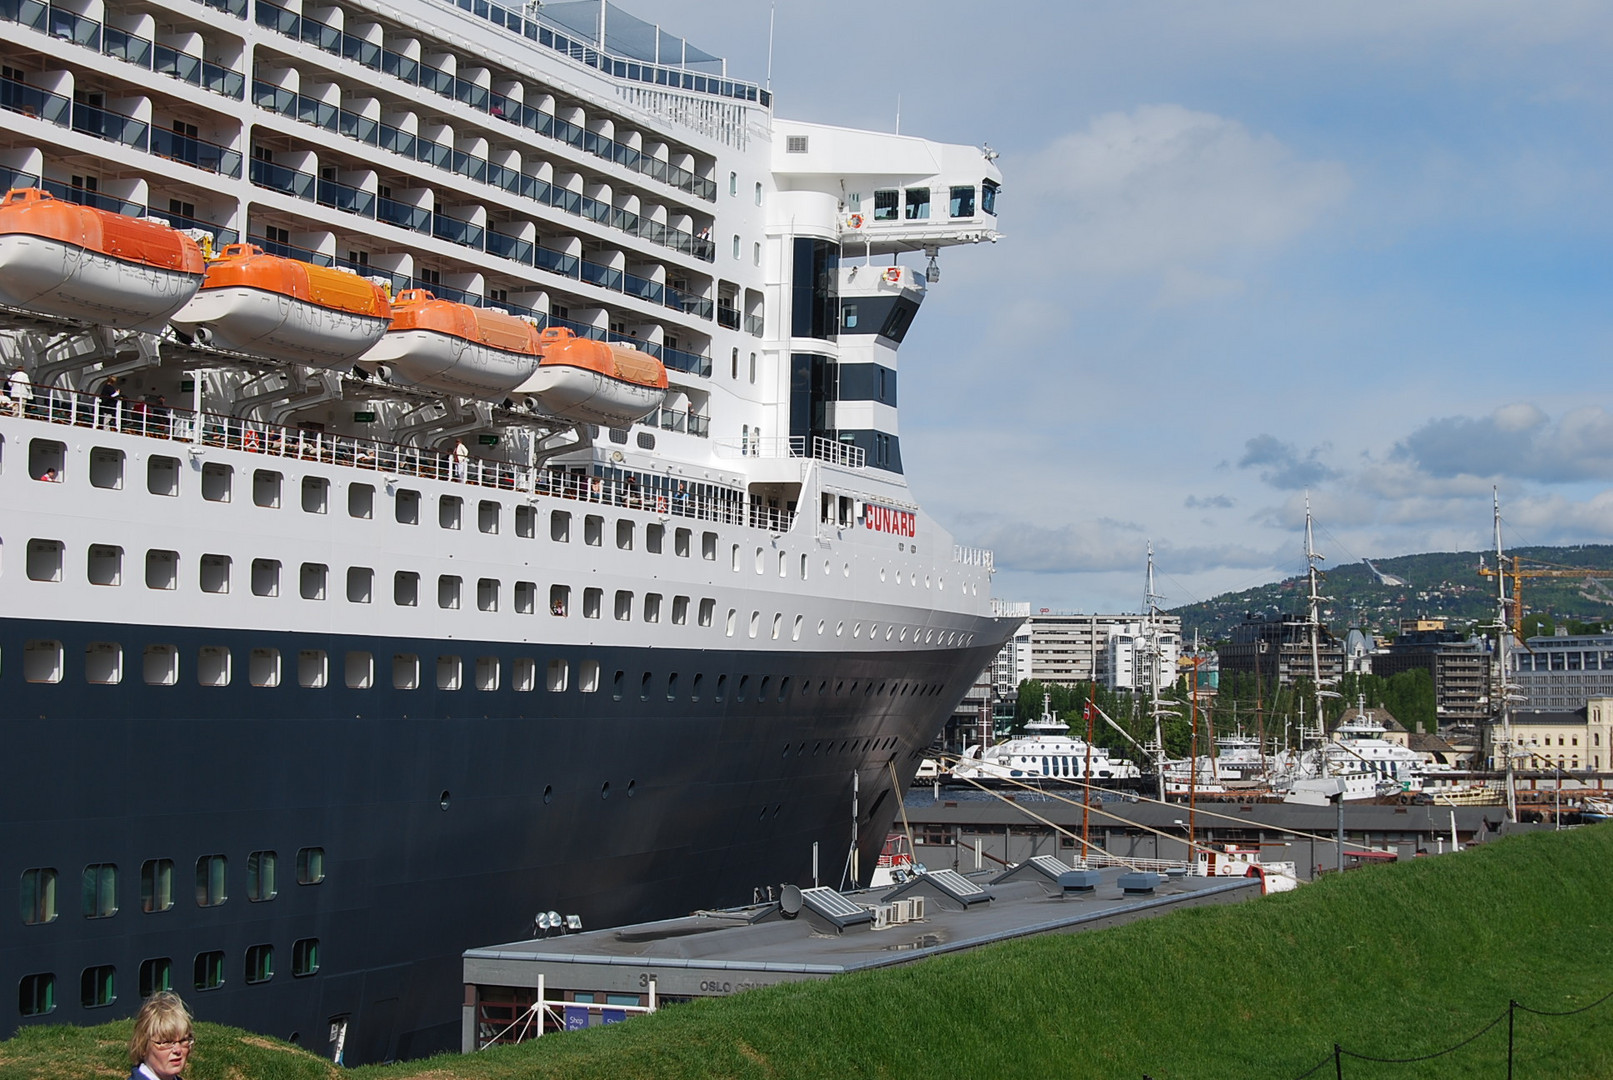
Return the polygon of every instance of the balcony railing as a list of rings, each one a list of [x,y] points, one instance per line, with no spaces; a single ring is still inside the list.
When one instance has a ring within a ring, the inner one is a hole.
[[[6,189],[30,187],[41,188],[60,200],[134,217],[147,217],[153,220],[165,222],[175,229],[204,231],[213,235],[215,247],[236,242],[238,235],[235,231],[179,214],[154,210],[142,205],[112,196],[14,170],[0,168],[0,186]]]
[[[267,0],[257,0],[254,14],[259,25],[354,62],[440,94],[476,110],[555,139],[712,203],[716,198],[716,182],[654,158],[608,138],[591,133],[549,114],[529,107],[436,68],[362,40],[306,16],[301,17]]]
[[[738,310],[720,303],[716,307],[716,316],[718,324],[726,328],[738,330],[740,324],[740,314]]]
[[[253,103],[262,108],[376,146],[562,211],[614,227],[657,244],[709,261],[715,256],[712,242],[693,234],[672,229],[606,203],[549,184],[544,181],[456,149],[409,134],[397,128],[260,81],[253,82]]]
[[[756,337],[762,337],[764,332],[764,318],[759,315],[746,315],[744,319],[744,328],[746,332]]]
[[[173,77],[192,85],[239,100],[244,96],[245,79],[242,73],[113,27],[109,27],[70,10],[36,0],[0,0],[0,18],[71,42],[140,67]]]
[[[203,170],[238,179],[241,174],[242,157],[238,151],[194,137],[185,136],[162,128],[152,129],[150,137],[150,151],[156,155],[186,163]]]
[[[150,128],[147,123],[112,111],[75,102],[72,108],[72,130],[142,150],[148,150],[150,145]]]
[[[0,78],[0,107],[27,116],[36,118],[64,127],[70,122],[72,107],[71,99],[33,87],[12,78]]]

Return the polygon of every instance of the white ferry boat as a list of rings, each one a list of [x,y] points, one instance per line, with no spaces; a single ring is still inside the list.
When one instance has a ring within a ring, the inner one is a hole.
[[[610,925],[749,900],[758,888],[869,874],[925,747],[1018,620],[992,617],[990,552],[957,546],[907,490],[897,424],[898,351],[947,246],[995,240],[1000,172],[983,149],[778,119],[769,92],[684,40],[601,3],[503,4],[481,0],[0,0],[0,188],[0,351],[9,374],[0,415],[0,721],[15,768],[0,794],[0,877],[20,892],[0,926],[0,984],[17,989],[11,1025],[114,1020],[158,987],[181,990],[201,1017],[287,1037],[349,1064],[412,1057],[460,1044],[462,950],[540,931]]]
[[[1111,758],[1107,749],[1068,734],[1068,726],[1050,711],[1050,694],[1044,694],[1043,712],[1040,719],[1027,722],[1024,734],[984,748],[978,745],[966,747],[951,769],[952,776],[960,780],[1025,782],[1045,779],[1087,781],[1135,780],[1141,776],[1139,768],[1129,760]]]

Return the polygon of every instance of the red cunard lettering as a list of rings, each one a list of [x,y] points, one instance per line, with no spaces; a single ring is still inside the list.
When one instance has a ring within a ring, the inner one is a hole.
[[[874,504],[866,504],[864,514],[865,528],[907,537],[916,536],[916,516],[912,512],[902,511]]]

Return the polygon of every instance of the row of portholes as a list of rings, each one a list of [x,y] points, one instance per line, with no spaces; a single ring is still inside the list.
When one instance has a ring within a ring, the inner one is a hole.
[[[879,682],[876,690],[874,680],[853,680],[848,690],[844,679],[835,682],[832,693],[836,696],[855,696],[860,688],[864,697],[881,696],[900,697],[913,696],[934,697],[945,688],[940,684],[888,680]],[[646,671],[641,674],[639,700],[648,702],[656,693],[656,673]],[[730,675],[718,674],[711,699],[714,703],[723,703],[730,693]],[[674,702],[680,698],[680,674],[671,671],[665,678],[665,699]],[[705,673],[695,673],[689,683],[688,695],[692,702],[700,701],[705,691]],[[743,703],[750,695],[751,675],[741,674],[733,689],[734,702]],[[626,671],[616,670],[612,682],[612,700],[621,701],[626,695]],[[768,701],[774,676],[765,675],[760,678],[754,698],[758,702]],[[777,683],[777,702],[784,703],[791,697],[793,679],[785,675]],[[800,696],[805,697],[813,692],[813,680],[807,679],[799,682]],[[830,696],[830,684],[828,680],[817,680],[817,696]]]
[[[543,805],[550,805],[554,797],[554,790],[553,785],[545,785],[542,795]],[[611,785],[609,781],[605,781],[602,785],[600,792],[600,800],[608,800],[611,794]],[[636,779],[630,779],[625,786],[626,797],[633,798],[636,793]],[[443,792],[444,802],[443,809],[447,808],[447,792]]]
[[[812,755],[844,753],[849,751],[858,753],[881,752],[895,748],[898,741],[896,735],[877,739],[863,739],[859,748],[857,739],[841,740],[837,749],[835,740],[827,740],[827,747],[822,739],[813,744]],[[807,744],[803,741],[795,744],[795,756],[805,756]],[[781,757],[788,758],[791,754],[791,744],[786,742],[783,747]]]
[[[912,628],[912,644],[938,644],[946,648],[955,645],[967,646],[972,644],[973,635],[955,631],[937,631],[930,629],[921,631],[917,628]],[[908,641],[909,628],[886,624],[883,639],[890,642],[893,638],[904,644]],[[870,623],[868,629],[868,638],[871,643],[879,637],[880,623]],[[859,621],[853,624],[852,636],[859,639],[862,635],[863,623]],[[836,623],[835,636],[844,636],[845,622],[841,621]],[[820,619],[817,629],[819,635],[825,634],[827,622]]]

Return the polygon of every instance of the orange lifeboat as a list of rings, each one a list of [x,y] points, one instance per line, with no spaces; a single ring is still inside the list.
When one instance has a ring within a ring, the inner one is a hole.
[[[391,324],[391,305],[383,288],[354,273],[269,254],[253,244],[226,245],[219,258],[209,263],[201,290],[171,320],[176,326],[224,349],[298,363],[344,370],[377,343]]]
[[[541,353],[537,330],[530,323],[504,312],[436,298],[431,292],[415,288],[399,293],[393,302],[393,320],[389,330],[361,361],[378,366],[389,380],[487,400],[501,400],[536,372]]]
[[[579,337],[566,328],[549,328],[542,333],[543,358],[536,373],[517,391],[532,396],[547,411],[568,419],[610,426],[627,426],[657,409],[665,400],[669,382],[663,365],[653,357],[634,348]]]
[[[157,330],[194,295],[203,280],[204,262],[200,247],[188,237],[165,224],[62,201],[38,188],[9,189],[0,205],[0,304],[58,317],[87,321],[120,329]]]

